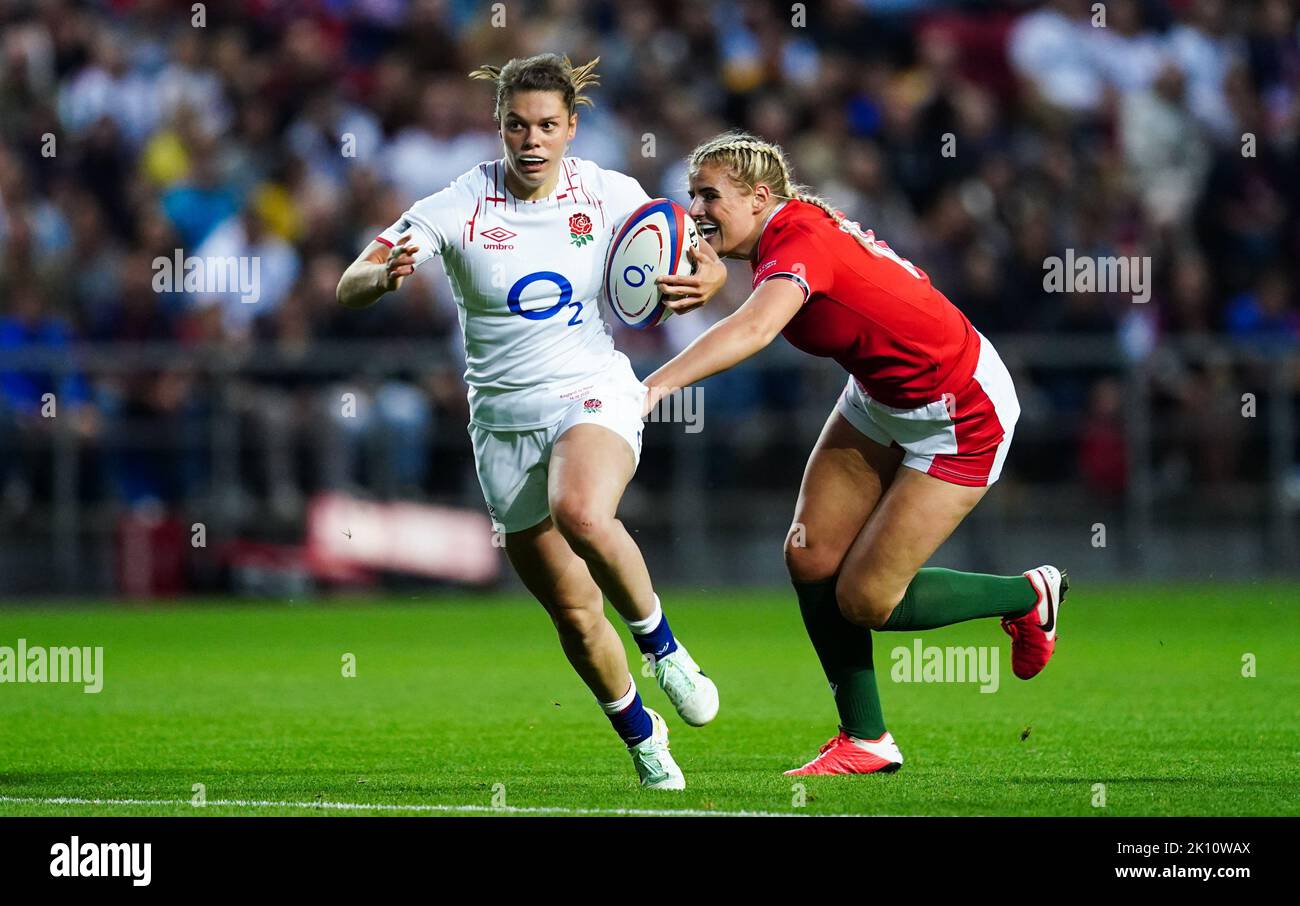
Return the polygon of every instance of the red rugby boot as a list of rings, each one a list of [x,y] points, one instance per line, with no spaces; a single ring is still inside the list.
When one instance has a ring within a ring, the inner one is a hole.
[[[854,738],[842,731],[822,746],[817,757],[802,767],[783,772],[787,775],[828,775],[861,774],[896,771],[902,764],[903,758],[890,733],[886,732],[877,740],[863,740]]]
[[[1014,674],[1019,678],[1027,680],[1037,675],[1046,665],[1053,655],[1057,634],[1057,621],[1059,608],[1069,588],[1068,575],[1052,566],[1044,565],[1023,573],[1039,596],[1037,602],[1026,614],[1014,619],[1002,618],[1002,627],[1012,639],[1012,665]]]

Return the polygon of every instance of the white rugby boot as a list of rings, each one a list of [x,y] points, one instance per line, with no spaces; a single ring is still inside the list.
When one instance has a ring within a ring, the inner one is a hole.
[[[643,788],[661,790],[685,790],[684,775],[669,751],[667,726],[661,715],[649,708],[644,708],[652,722],[652,735],[629,749]]]
[[[679,639],[676,651],[655,660],[654,668],[657,681],[685,722],[693,726],[703,726],[715,718],[719,709],[719,694],[715,683],[703,673]]]

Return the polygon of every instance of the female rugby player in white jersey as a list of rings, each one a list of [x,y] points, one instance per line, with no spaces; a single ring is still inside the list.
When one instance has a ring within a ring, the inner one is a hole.
[[[564,154],[577,128],[576,106],[591,103],[582,90],[595,82],[595,60],[574,69],[566,57],[545,54],[476,70],[469,76],[496,82],[495,114],[504,147],[503,159],[479,164],[442,190],[417,202],[363,251],[339,280],[338,300],[351,309],[371,305],[433,255],[441,255],[457,304],[465,342],[472,437],[478,476],[492,517],[506,532],[506,551],[518,575],[551,616],[565,653],[628,746],[643,787],[682,790],[685,778],[669,753],[665,721],[640,702],[617,632],[604,616],[602,592],[628,625],[642,652],[654,658],[656,678],[686,723],[703,726],[717,714],[718,691],[669,630],[642,555],[615,512],[639,461],[644,389],[604,326],[599,303],[605,249],[616,222],[649,199],[635,179]],[[700,253],[696,278],[673,281],[673,294],[696,302],[711,298],[726,281],[725,268],[710,248]]]

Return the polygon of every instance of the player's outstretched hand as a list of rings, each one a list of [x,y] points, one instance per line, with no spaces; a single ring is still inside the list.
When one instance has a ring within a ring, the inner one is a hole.
[[[714,249],[706,242],[701,242],[698,249],[688,248],[687,256],[695,266],[695,275],[665,275],[656,279],[665,303],[674,313],[681,314],[692,310],[706,303],[726,284],[727,270]]]
[[[399,239],[390,250],[385,263],[386,276],[385,289],[390,292],[398,289],[403,278],[414,273],[415,265],[415,255],[420,251],[419,246],[407,244],[412,237],[408,234]]]

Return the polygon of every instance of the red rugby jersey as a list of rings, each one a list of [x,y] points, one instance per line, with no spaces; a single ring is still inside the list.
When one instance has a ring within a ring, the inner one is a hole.
[[[814,355],[833,358],[856,378],[868,396],[892,408],[913,408],[940,399],[945,392],[957,392],[971,381],[979,355],[980,337],[964,314],[932,285],[927,275],[850,221],[842,229],[820,207],[793,199],[782,204],[765,222],[753,261],[753,287],[775,276],[795,281],[805,292],[805,304],[781,332],[795,347]],[[866,246],[853,235],[862,234]]]

